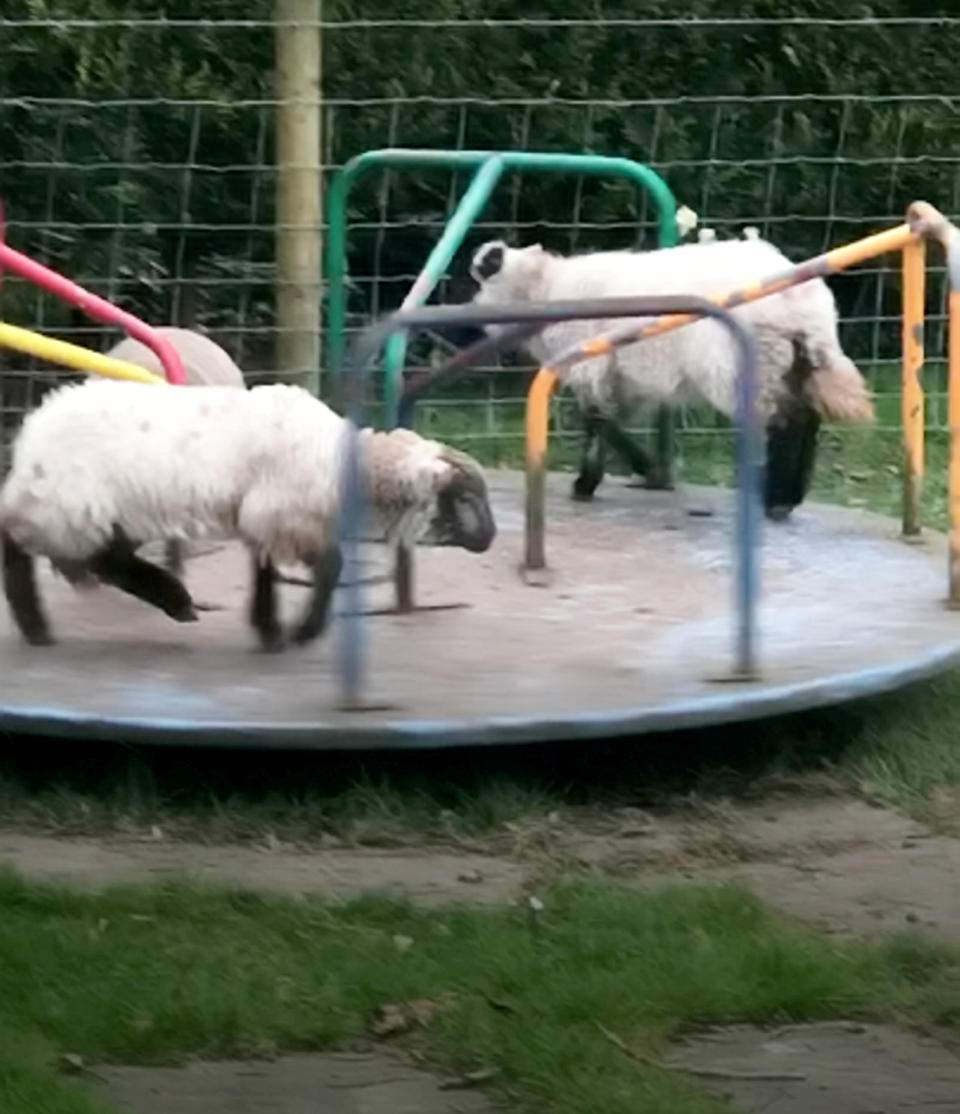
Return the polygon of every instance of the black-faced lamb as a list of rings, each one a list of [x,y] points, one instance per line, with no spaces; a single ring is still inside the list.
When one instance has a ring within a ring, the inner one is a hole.
[[[153,538],[240,538],[251,553],[253,587],[249,617],[265,650],[281,649],[286,640],[277,616],[276,563],[302,562],[312,570],[313,591],[292,640],[307,643],[322,633],[341,566],[339,531],[342,467],[348,423],[305,390],[284,384],[241,391],[222,387],[177,387],[94,380],[53,391],[25,420],[13,446],[13,465],[0,494],[4,589],[13,616],[26,641],[39,646],[53,641],[35,580],[34,557],[47,556],[60,571],[82,571],[143,600],[183,623],[198,618],[191,596],[177,576],[137,555],[136,547]],[[360,468],[369,506],[368,533],[389,543],[447,545],[483,553],[496,533],[483,473],[472,457],[403,429],[387,432],[359,431]]]
[[[819,278],[740,306],[734,311],[756,337],[759,365],[759,414],[767,430],[764,504],[769,517],[782,520],[802,501],[808,488],[819,421],[868,422],[874,420],[874,406],[864,379],[840,346],[836,305],[828,286]],[[473,302],[483,304],[656,294],[712,296],[785,272],[792,264],[775,246],[759,238],[688,244],[649,252],[611,251],[564,257],[545,250],[538,244],[514,249],[502,241],[490,241],[476,250],[470,272],[479,286]],[[602,442],[605,423],[641,404],[679,405],[705,401],[730,418],[735,414],[737,364],[732,339],[720,323],[705,319],[603,356],[586,359],[560,373],[577,397],[587,425],[588,444],[574,488],[575,498],[590,498],[604,475]],[[523,345],[538,363],[547,365],[566,349],[612,327],[610,322],[577,320],[549,325]],[[637,471],[649,470],[649,462],[635,445],[631,463]]]

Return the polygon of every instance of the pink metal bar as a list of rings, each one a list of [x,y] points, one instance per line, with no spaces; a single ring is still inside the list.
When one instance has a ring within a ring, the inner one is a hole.
[[[0,273],[6,268],[64,300],[74,304],[92,318],[107,324],[119,325],[132,337],[152,349],[161,361],[168,380],[171,384],[184,385],[186,381],[181,360],[173,346],[143,321],[12,248],[3,241],[4,226],[2,209],[0,209]]]

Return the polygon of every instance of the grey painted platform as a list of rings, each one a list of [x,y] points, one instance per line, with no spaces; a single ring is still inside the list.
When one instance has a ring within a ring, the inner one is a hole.
[[[689,488],[676,493],[652,493],[608,479],[591,505],[569,500],[569,475],[549,477],[548,552],[555,578],[550,588],[526,586],[517,574],[522,542],[522,480],[517,472],[490,473],[500,534],[488,554],[419,549],[417,598],[424,603],[469,602],[469,609],[369,618],[370,700],[388,709],[342,712],[333,670],[337,625],[315,646],[272,657],[257,653],[245,621],[246,565],[242,551],[232,546],[192,560],[187,577],[197,599],[229,605],[183,627],[112,589],[78,593],[45,572],[42,584],[59,644],[43,649],[24,647],[0,606],[0,730],[188,744],[319,747],[428,746],[596,737],[742,719],[834,702],[893,687],[960,661],[960,613],[945,608],[946,561],[943,537],[931,534],[919,545],[902,542],[895,522],[862,512],[807,505],[786,524],[764,528],[759,682],[719,683],[733,660],[731,493]],[[304,590],[290,586],[284,604],[295,608]],[[372,603],[390,600],[385,586],[367,595]],[[369,554],[382,569],[385,553],[374,548]]]

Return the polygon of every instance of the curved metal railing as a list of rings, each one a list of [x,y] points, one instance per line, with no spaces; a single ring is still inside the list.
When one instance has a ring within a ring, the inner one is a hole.
[[[753,337],[729,311],[699,297],[665,296],[603,298],[518,305],[442,306],[395,313],[368,328],[359,337],[341,383],[341,410],[351,421],[343,473],[343,535],[346,563],[356,556],[365,502],[360,482],[357,431],[364,423],[364,373],[392,333],[455,325],[480,327],[492,324],[517,326],[499,337],[485,339],[466,351],[477,357],[508,341],[549,324],[567,320],[654,317],[665,315],[714,318],[729,330],[738,353],[737,400],[738,448],[738,492],[735,536],[737,623],[734,675],[742,680],[756,676],[755,611],[757,592],[756,545],[762,520],[759,487],[759,432],[755,421],[756,361]],[[361,710],[364,679],[362,632],[362,585],[356,579],[347,584],[347,606],[341,641],[340,664],[343,707]],[[465,352],[456,368],[443,368],[444,378],[468,368]],[[420,393],[440,378],[436,374],[409,388]],[[627,342],[627,334],[609,342],[610,347]],[[410,560],[398,561],[398,568],[409,570]]]

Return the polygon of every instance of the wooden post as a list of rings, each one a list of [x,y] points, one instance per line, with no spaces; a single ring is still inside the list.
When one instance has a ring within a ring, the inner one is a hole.
[[[277,188],[276,209],[276,317],[278,333],[276,355],[277,373],[286,381],[296,383],[316,394],[319,390],[321,306],[322,213],[321,124],[321,31],[322,0],[276,0],[276,91],[278,99],[276,137]]]

